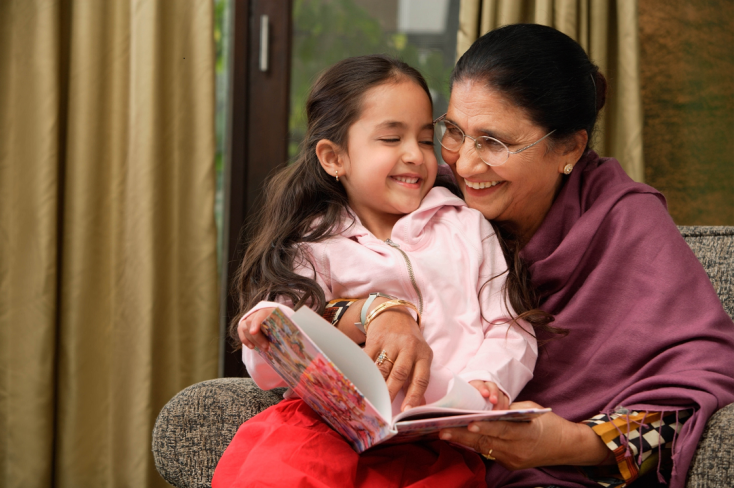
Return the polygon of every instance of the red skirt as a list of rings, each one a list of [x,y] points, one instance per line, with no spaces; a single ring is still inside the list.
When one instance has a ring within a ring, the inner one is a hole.
[[[421,443],[378,446],[358,455],[349,444],[300,399],[290,399],[271,407],[249,420],[241,426],[217,465],[212,482],[212,488],[247,487],[336,487],[396,487],[426,488],[431,487],[486,487],[484,465],[479,455],[472,451],[439,440]]]

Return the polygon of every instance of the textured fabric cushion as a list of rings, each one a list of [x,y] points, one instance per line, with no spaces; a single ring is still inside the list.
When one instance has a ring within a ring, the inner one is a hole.
[[[679,227],[681,233],[704,267],[725,309],[730,316],[734,318],[734,227],[718,227],[692,226],[686,227]]]
[[[261,391],[250,378],[224,378],[202,382],[186,388],[169,401],[159,414],[153,432],[153,451],[157,470],[168,483],[179,488],[210,487],[214,470],[220,457],[242,423],[247,419],[281,400],[284,389]]]
[[[711,417],[703,434],[689,471],[687,488],[722,487],[734,487],[734,403],[722,409]],[[703,265],[725,309],[730,316],[734,317],[734,227],[680,227],[680,231],[687,242]]]
[[[734,487],[734,404],[730,404],[714,414],[709,421],[699,443],[690,468],[686,488]]]
[[[262,391],[248,378],[226,378],[207,381],[194,385],[180,392],[163,408],[156,422],[153,434],[153,450],[157,469],[164,479],[174,486],[182,488],[210,487],[213,472],[220,457],[241,424],[247,419],[279,401],[284,390]],[[687,488],[717,487],[734,487],[734,403],[719,411],[710,419],[690,468]],[[704,266],[727,312],[734,317],[734,227],[680,227],[681,233]]]

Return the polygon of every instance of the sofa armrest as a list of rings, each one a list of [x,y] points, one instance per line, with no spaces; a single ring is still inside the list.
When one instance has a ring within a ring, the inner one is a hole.
[[[256,414],[281,400],[284,389],[261,391],[250,378],[223,378],[201,382],[184,389],[168,402],[158,415],[153,432],[153,451],[156,469],[167,482],[178,488],[210,487],[214,470],[221,456],[242,423]]]
[[[734,403],[716,412],[709,420],[700,440],[691,464],[688,475],[687,488],[695,488],[730,487],[734,486]]]

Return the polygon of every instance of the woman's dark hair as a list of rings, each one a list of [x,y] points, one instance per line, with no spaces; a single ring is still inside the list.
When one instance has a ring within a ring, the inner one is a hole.
[[[555,130],[550,139],[556,141],[563,141],[584,128],[588,135],[587,149],[591,141],[599,112],[605,104],[607,86],[606,79],[577,42],[559,31],[547,26],[535,24],[513,24],[496,29],[477,39],[458,61],[451,75],[451,86],[458,82],[472,80],[483,82],[490,88],[496,90],[527,113],[532,122],[548,131]]]
[[[302,252],[300,244],[321,241],[335,235],[348,208],[347,196],[343,186],[323,170],[316,155],[316,144],[324,138],[343,148],[347,147],[348,130],[361,114],[363,96],[369,89],[387,83],[397,83],[407,79],[419,85],[431,100],[427,84],[419,72],[402,61],[383,55],[370,55],[344,59],[324,71],[313,85],[306,102],[307,131],[295,162],[275,173],[267,182],[260,210],[246,226],[245,254],[235,279],[235,293],[238,298],[238,312],[230,325],[230,336],[236,346],[241,346],[237,333],[237,322],[243,313],[262,300],[273,300],[277,297],[287,297],[299,308],[303,303],[322,313],[325,306],[325,294],[315,280],[298,274],[293,271],[299,265],[310,265],[309,257]]]
[[[581,129],[588,133],[587,151],[589,147],[599,112],[605,104],[607,86],[606,79],[579,44],[566,35],[551,27],[534,24],[513,24],[496,29],[480,37],[458,61],[451,75],[451,86],[462,81],[477,81],[496,91],[525,112],[533,123],[553,133],[549,138],[552,143],[567,141]],[[540,296],[532,285],[529,272],[519,253],[523,245],[510,230],[495,222],[508,266],[505,295],[516,312],[538,330],[564,335],[569,331],[549,326],[554,317],[540,309]]]

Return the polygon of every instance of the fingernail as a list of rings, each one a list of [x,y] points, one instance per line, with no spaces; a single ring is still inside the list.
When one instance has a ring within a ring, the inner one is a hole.
[[[409,410],[413,408],[411,405],[406,405],[403,410],[404,411],[405,411]]]
[[[439,436],[441,440],[443,440],[447,441],[451,439],[451,434],[449,433],[441,433]]]
[[[475,433],[479,432],[480,429],[479,428],[477,425],[471,424],[473,425],[468,426],[468,430],[471,432]]]

